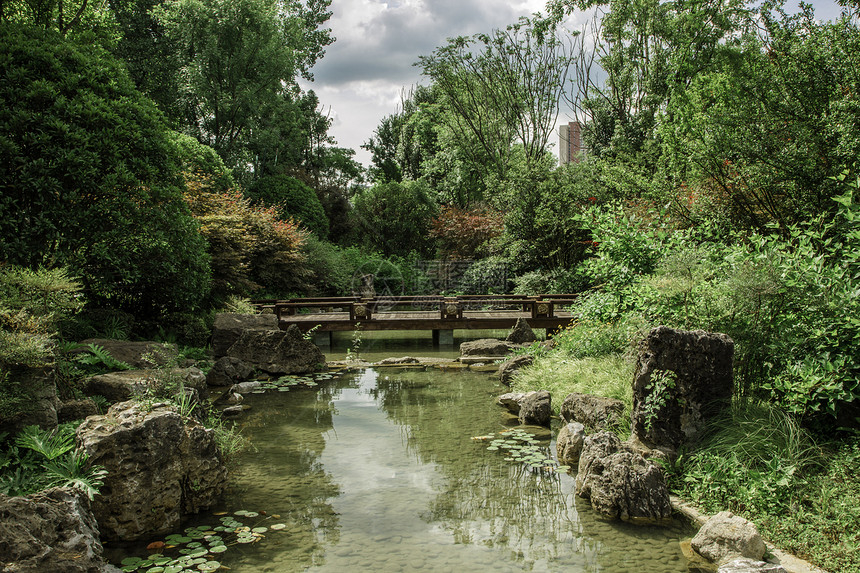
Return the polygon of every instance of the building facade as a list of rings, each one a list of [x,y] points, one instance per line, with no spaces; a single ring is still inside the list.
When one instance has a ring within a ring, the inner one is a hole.
[[[559,127],[559,164],[562,165],[572,162],[579,162],[582,158],[584,151],[581,137],[582,127],[579,121],[574,121]]]

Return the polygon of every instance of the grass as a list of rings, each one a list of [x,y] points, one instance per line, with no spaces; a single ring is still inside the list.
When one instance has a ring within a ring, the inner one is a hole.
[[[562,403],[567,395],[573,392],[585,393],[623,400],[629,409],[632,403],[632,391],[633,363],[622,354],[612,354],[594,357],[574,358],[563,352],[553,352],[537,360],[530,366],[520,371],[515,377],[512,384],[512,391],[523,392],[535,390],[545,390],[550,391],[554,413],[558,414]]]

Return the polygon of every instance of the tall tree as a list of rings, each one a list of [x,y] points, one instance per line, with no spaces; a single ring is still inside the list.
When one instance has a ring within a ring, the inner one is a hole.
[[[261,111],[273,108],[286,91],[296,86],[297,77],[312,78],[311,67],[323,55],[325,46],[333,41],[330,30],[321,28],[331,15],[327,8],[332,0],[307,0],[303,3],[297,0],[214,0],[204,3],[193,0],[167,0],[152,10],[171,42],[175,42],[179,56],[180,122],[184,131],[216,149],[230,166],[246,163],[245,144],[251,131],[258,126]]]
[[[480,146],[480,155],[473,153],[475,162],[490,160],[496,172],[503,178],[507,168],[513,143],[522,144],[528,164],[538,164],[542,158],[554,127],[569,68],[573,60],[569,47],[557,36],[555,27],[543,28],[539,34],[529,19],[523,18],[518,23],[490,33],[451,39],[446,46],[438,48],[429,56],[421,57],[419,64],[424,75],[430,78],[445,97],[445,104],[453,113],[448,116],[453,134],[464,144],[474,139]],[[464,150],[471,152],[471,146],[463,145]]]

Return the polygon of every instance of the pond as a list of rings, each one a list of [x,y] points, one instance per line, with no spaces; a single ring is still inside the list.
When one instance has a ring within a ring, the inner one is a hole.
[[[531,469],[471,438],[502,432],[509,420],[494,398],[506,389],[488,374],[415,370],[366,369],[319,382],[319,387],[247,396],[250,407],[239,424],[256,447],[240,456],[235,482],[221,507],[189,524],[208,527],[246,512],[261,513],[250,520],[244,515],[235,518],[249,526],[270,527],[257,543],[235,544],[216,557],[233,572],[360,571],[392,572],[407,571],[466,571],[687,572],[678,541],[692,534],[681,522],[671,528],[646,528],[603,521],[574,492],[574,476],[545,469]],[[535,442],[548,455],[554,452],[554,443]]]

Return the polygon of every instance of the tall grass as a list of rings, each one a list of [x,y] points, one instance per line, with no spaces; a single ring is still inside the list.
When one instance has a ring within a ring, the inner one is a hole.
[[[632,379],[634,366],[631,360],[620,354],[612,354],[595,357],[575,358],[563,352],[553,352],[538,360],[532,365],[520,371],[513,380],[512,389],[518,392],[525,392],[535,390],[550,391],[554,413],[558,414],[564,398],[572,392],[586,393],[623,400],[629,409],[632,402]]]

